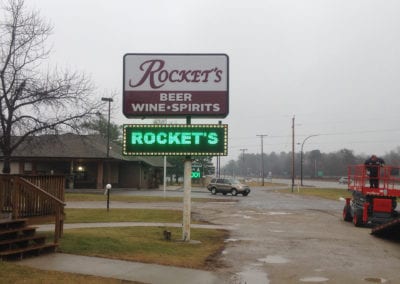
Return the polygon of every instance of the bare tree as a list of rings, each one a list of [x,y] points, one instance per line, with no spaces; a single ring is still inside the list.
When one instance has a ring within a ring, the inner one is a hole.
[[[106,117],[100,113],[99,113],[97,118],[93,118],[93,119],[89,121],[85,121],[81,126],[82,130],[83,128],[84,133],[86,132],[90,134],[98,134],[106,138],[108,134],[108,122]],[[110,140],[114,142],[119,143],[121,139],[122,133],[122,126],[119,125],[112,122],[110,122]]]
[[[78,131],[82,121],[98,112],[100,101],[96,102],[91,94],[94,88],[90,80],[83,74],[77,72],[61,71],[57,69],[51,71],[43,69],[44,61],[49,57],[50,49],[46,46],[46,42],[52,31],[52,26],[41,18],[37,11],[28,11],[23,0],[9,0],[3,4],[0,17],[0,149],[3,153],[4,160],[3,173],[10,173],[10,159],[14,151],[28,136],[69,131]]]

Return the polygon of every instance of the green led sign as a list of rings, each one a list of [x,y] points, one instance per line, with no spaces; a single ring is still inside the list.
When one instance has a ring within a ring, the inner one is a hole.
[[[132,156],[156,156],[160,155],[175,156],[227,156],[227,135],[228,129],[227,125],[221,124],[206,124],[198,125],[192,124],[188,125],[182,124],[168,124],[164,125],[148,124],[131,124],[124,125],[123,134],[123,155]]]
[[[198,171],[192,171],[191,176],[191,178],[196,179],[201,178],[201,173]]]

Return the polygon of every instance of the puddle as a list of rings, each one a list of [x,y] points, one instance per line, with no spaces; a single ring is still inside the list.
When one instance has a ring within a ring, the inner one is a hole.
[[[301,278],[300,281],[303,282],[309,282],[316,283],[329,281],[329,279],[324,277],[307,277],[305,278]]]
[[[256,213],[256,214],[258,213],[253,210],[243,210],[245,211],[240,210],[237,212],[242,213],[251,213],[249,214]]]
[[[289,260],[281,256],[277,255],[270,255],[272,256],[267,256],[267,257],[262,259],[258,259],[258,261],[270,264],[281,264],[288,263],[289,261]]]
[[[275,233],[283,233],[286,231],[278,230],[269,230],[270,232]]]
[[[374,283],[386,283],[387,281],[386,279],[380,278],[376,278],[370,277],[368,278],[364,278],[363,280],[367,281],[365,282]]]
[[[233,202],[229,201],[224,202],[214,201],[212,201],[208,203],[214,204],[213,203],[218,204],[218,206],[225,205],[235,205],[238,203],[235,201],[231,201]]]
[[[224,241],[225,243],[230,242],[235,242],[240,241],[238,239],[230,238],[228,239],[227,239]]]
[[[265,214],[270,215],[289,215],[293,213],[285,212],[269,212]]]
[[[248,268],[248,269],[242,272],[236,274],[241,277],[242,282],[240,283],[253,284],[269,284],[270,282],[268,278],[268,275],[265,273],[254,269]]]

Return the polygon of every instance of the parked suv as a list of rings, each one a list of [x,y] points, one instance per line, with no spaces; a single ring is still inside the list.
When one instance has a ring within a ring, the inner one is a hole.
[[[223,193],[221,194],[225,195],[230,192],[234,197],[238,194],[243,194],[241,195],[246,196],[250,193],[250,189],[247,185],[240,183],[238,180],[234,179],[218,178],[213,178],[209,184],[208,183],[207,189],[214,195],[218,193]]]

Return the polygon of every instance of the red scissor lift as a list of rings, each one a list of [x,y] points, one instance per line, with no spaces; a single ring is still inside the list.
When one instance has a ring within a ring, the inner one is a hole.
[[[370,168],[373,166],[357,165],[348,167],[348,190],[352,192],[352,198],[346,198],[346,203],[343,210],[343,219],[346,221],[353,221],[355,226],[363,226],[367,225],[372,227],[372,234],[379,235],[398,233],[400,232],[400,216],[399,212],[395,210],[397,205],[397,199],[400,195],[400,167],[388,166],[374,166],[377,168]],[[376,179],[378,183],[377,187],[373,188],[370,187],[370,178]],[[378,173],[375,177],[370,177],[370,172]]]

